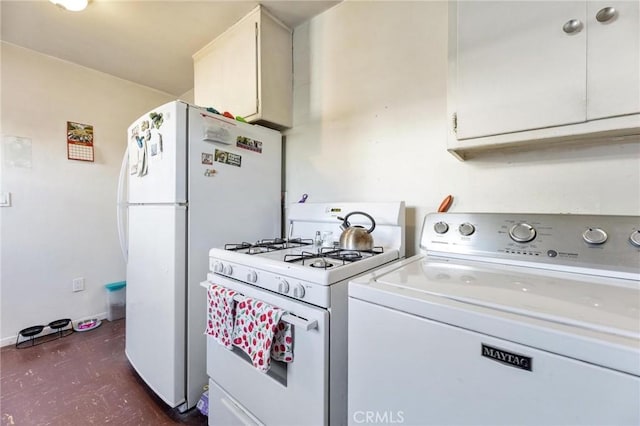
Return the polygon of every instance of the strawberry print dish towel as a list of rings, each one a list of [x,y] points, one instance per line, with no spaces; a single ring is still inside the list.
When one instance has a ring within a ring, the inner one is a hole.
[[[279,321],[285,312],[281,309],[255,299],[247,298],[237,303],[235,317],[233,337],[233,344],[241,349],[250,357],[255,368],[262,372],[268,371],[271,365],[270,358],[286,362],[293,362],[293,340],[291,324]]]
[[[218,342],[228,349],[232,349],[232,341],[235,313],[235,302],[233,298],[236,292],[227,288],[213,284],[209,287],[207,299],[208,303],[208,310],[207,325],[205,334],[212,336]]]

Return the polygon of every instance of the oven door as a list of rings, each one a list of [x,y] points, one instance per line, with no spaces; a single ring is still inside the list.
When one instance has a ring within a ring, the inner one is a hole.
[[[239,348],[227,349],[218,343],[211,337],[207,337],[207,372],[213,382],[229,395],[239,408],[238,412],[244,412],[261,423],[272,425],[317,425],[328,424],[328,384],[329,358],[328,353],[329,323],[329,314],[327,310],[318,308],[230,279],[216,275],[213,283],[236,291],[247,297],[258,299],[287,311],[295,322],[293,329],[293,362],[287,363],[271,360],[271,368],[266,374],[254,368],[248,356]],[[210,424],[222,424],[223,418],[217,419],[217,413],[229,413],[228,405],[221,398],[210,400]]]

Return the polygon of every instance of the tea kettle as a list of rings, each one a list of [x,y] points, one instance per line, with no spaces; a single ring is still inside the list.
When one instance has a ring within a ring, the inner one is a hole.
[[[346,214],[345,218],[337,217],[344,222],[339,226],[343,231],[340,237],[340,248],[346,250],[372,250],[373,246],[373,238],[371,234],[375,228],[375,221],[370,215],[364,212],[356,211]],[[352,227],[348,221],[349,217],[356,214],[366,216],[371,222],[371,227],[368,229],[358,225]]]

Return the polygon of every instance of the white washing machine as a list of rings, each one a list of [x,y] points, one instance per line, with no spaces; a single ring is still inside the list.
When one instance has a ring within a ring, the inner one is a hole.
[[[420,254],[350,282],[349,289],[348,407],[350,424],[457,425],[640,425],[640,218],[628,216],[439,213],[427,215],[423,225]]]

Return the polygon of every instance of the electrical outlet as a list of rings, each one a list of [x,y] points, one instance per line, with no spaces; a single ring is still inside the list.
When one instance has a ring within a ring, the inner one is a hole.
[[[85,279],[82,277],[78,278],[73,279],[72,284],[72,291],[74,292],[83,291],[85,287]]]
[[[11,193],[9,192],[0,192],[0,207],[11,207]]]

